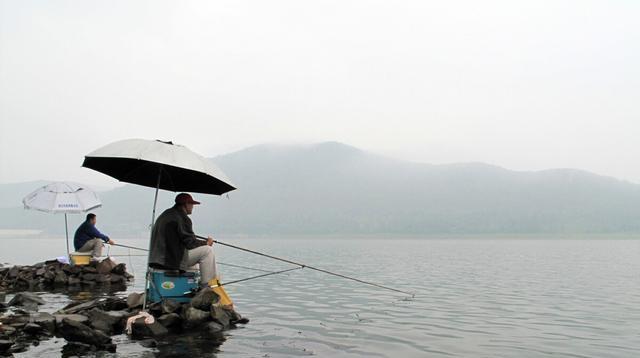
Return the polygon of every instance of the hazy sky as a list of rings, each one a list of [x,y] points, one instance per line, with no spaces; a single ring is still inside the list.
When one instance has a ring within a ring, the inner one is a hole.
[[[481,161],[517,170],[536,170],[560,167],[578,168],[640,183],[640,1],[302,1],[52,1],[0,0],[0,183],[41,179],[72,180],[101,185],[111,183],[105,176],[79,167],[85,154],[109,142],[132,137],[173,140],[209,157],[266,142],[303,143],[334,140],[397,158],[432,163]]]

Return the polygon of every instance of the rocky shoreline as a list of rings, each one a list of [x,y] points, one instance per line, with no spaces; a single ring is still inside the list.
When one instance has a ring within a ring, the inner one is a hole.
[[[115,352],[117,348],[111,337],[125,333],[148,348],[158,345],[156,339],[186,332],[197,332],[219,338],[222,332],[248,322],[231,308],[221,306],[217,295],[209,289],[204,289],[196,293],[189,303],[181,303],[171,300],[149,304],[146,312],[142,312],[143,294],[132,293],[126,297],[106,297],[74,301],[54,313],[38,312],[38,307],[45,303],[37,293],[31,291],[45,291],[54,289],[95,288],[125,285],[134,277],[128,273],[124,264],[116,264],[108,259],[86,266],[70,266],[53,260],[31,266],[14,266],[10,268],[0,268],[0,356],[10,356],[14,353],[24,352],[41,341],[57,337],[65,338],[67,344],[63,347],[62,356],[80,355],[98,351]],[[12,299],[5,303],[7,295],[12,295]]]

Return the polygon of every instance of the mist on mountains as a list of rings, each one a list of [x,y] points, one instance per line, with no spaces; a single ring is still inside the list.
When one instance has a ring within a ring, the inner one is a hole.
[[[383,157],[335,142],[306,146],[259,145],[212,159],[239,188],[222,197],[194,193],[194,197],[203,203],[193,213],[194,226],[199,233],[262,235],[354,235],[385,234],[410,235],[433,234],[566,233],[621,233],[640,232],[640,185],[634,184],[573,169],[558,169],[535,172],[518,172],[480,163],[437,165],[407,162]],[[131,185],[100,193],[104,206],[97,211],[100,229],[113,235],[144,236],[150,222],[154,189]],[[0,207],[0,229],[38,229],[54,233],[64,233],[62,216],[22,210],[20,199],[38,186],[34,183],[0,185],[3,201]],[[160,191],[157,215],[171,205],[175,192]],[[74,215],[70,221],[72,231],[85,215]]]

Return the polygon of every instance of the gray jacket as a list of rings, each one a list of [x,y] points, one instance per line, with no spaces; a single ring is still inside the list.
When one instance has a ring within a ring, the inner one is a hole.
[[[164,211],[157,219],[152,229],[150,252],[149,266],[157,268],[173,270],[186,269],[184,263],[186,260],[187,250],[206,245],[206,241],[197,240],[192,228],[192,222],[185,212],[177,205]]]

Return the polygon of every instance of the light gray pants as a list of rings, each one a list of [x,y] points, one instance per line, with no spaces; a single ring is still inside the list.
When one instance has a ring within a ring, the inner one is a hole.
[[[102,239],[96,238],[86,242],[79,250],[76,251],[81,252],[92,252],[92,256],[95,257],[100,257],[102,253],[102,249],[104,246],[104,242]]]
[[[199,266],[200,274],[200,281],[201,285],[205,285],[212,279],[216,277],[217,273],[215,257],[212,246],[204,245],[187,251],[186,266],[196,268],[196,265]]]

